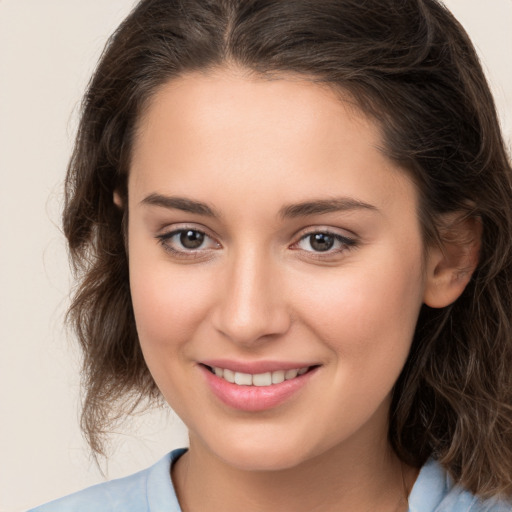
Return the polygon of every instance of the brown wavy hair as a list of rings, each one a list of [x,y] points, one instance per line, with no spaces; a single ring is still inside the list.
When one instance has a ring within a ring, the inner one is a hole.
[[[190,71],[211,69],[233,64],[261,76],[296,74],[349,94],[381,128],[385,153],[413,176],[420,192],[420,217],[426,246],[440,242],[439,216],[450,211],[478,218],[483,227],[479,265],[460,299],[444,309],[422,308],[409,358],[395,386],[390,416],[389,440],[403,462],[419,467],[430,457],[438,459],[456,481],[481,497],[512,493],[512,172],[490,92],[473,46],[464,30],[444,6],[434,0],[142,0],[109,40],[83,101],[81,121],[67,175],[64,228],[78,280],[69,316],[84,352],[84,393],[82,427],[94,452],[102,454],[106,433],[140,403],[159,399],[159,393],[141,354],[132,308],[124,236],[127,214],[112,203],[114,190],[126,198],[131,149],[137,122],[149,100],[163,84]]]

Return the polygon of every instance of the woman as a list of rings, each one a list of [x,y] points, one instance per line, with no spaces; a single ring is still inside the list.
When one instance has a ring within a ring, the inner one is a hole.
[[[36,510],[247,510],[512,511],[512,407],[511,262],[512,195],[511,174],[492,99],[471,43],[449,12],[433,0],[327,1],[143,0],[110,40],[87,93],[75,150],[68,172],[64,228],[81,282],[70,313],[84,350],[87,392],[82,421],[93,451],[102,452],[101,435],[119,412],[120,399],[165,398],[189,428],[190,448],[176,451],[146,471],[72,495]]]

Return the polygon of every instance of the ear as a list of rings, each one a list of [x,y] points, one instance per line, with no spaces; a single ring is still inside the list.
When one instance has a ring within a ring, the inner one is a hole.
[[[123,201],[120,194],[118,190],[115,190],[113,193],[113,201],[116,206],[121,209],[124,207]]]
[[[481,242],[482,228],[481,219],[474,217],[466,217],[459,213],[450,213],[443,218],[439,230],[441,244],[429,249],[427,257],[426,270],[426,282],[424,296],[424,303],[433,308],[442,308],[454,302],[463,292],[477,266]]]

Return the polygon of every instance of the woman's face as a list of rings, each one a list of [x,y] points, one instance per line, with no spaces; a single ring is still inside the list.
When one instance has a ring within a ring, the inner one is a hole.
[[[377,149],[381,143],[378,127],[327,88],[291,77],[271,81],[226,71],[207,74],[190,74],[175,80],[158,91],[141,120],[134,147],[129,182],[129,239],[130,281],[138,333],[147,364],[161,392],[190,429],[191,446],[243,469],[274,469],[291,467],[333,450],[362,450],[385,442],[391,390],[407,358],[424,292],[423,247],[417,213],[417,193],[411,180]]]

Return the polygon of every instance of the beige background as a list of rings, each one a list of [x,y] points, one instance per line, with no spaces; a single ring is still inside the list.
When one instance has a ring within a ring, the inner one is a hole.
[[[0,0],[0,387],[0,512],[16,512],[100,481],[102,477],[90,459],[78,428],[79,355],[62,327],[70,284],[65,248],[59,226],[62,195],[61,186],[76,124],[78,102],[106,38],[131,8],[133,0]],[[447,0],[447,4],[466,27],[479,50],[494,91],[509,147],[512,140],[512,0]],[[108,463],[108,476],[115,477],[133,472],[150,464],[169,450],[186,442],[185,429],[171,413],[158,412],[140,417],[131,430],[114,436],[115,454]]]

